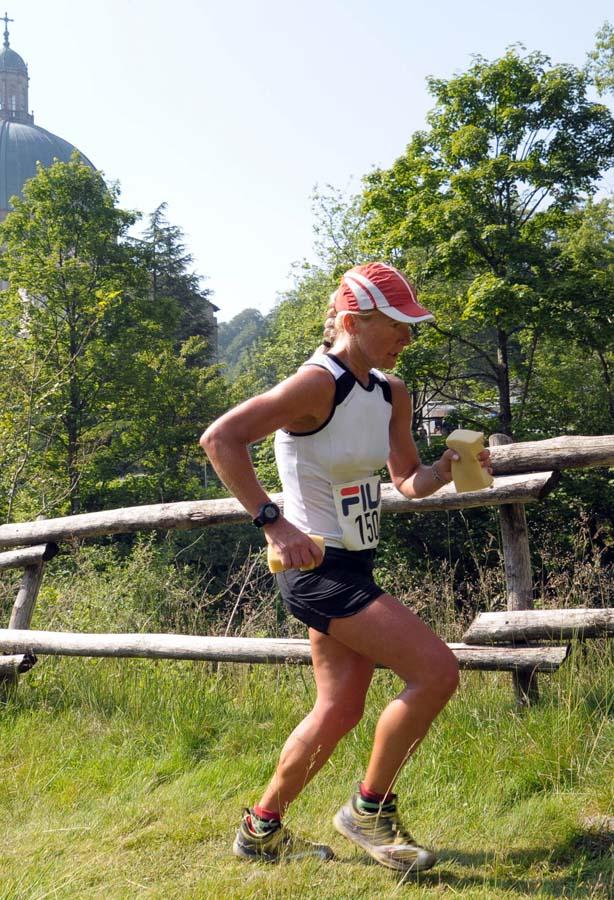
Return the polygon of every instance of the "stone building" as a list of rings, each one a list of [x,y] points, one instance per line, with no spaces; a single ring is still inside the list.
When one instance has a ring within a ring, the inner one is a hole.
[[[0,221],[5,218],[10,208],[10,197],[21,194],[24,182],[35,175],[38,161],[44,166],[51,166],[56,159],[67,162],[76,148],[71,143],[39,126],[34,124],[34,116],[29,112],[28,91],[29,81],[28,68],[22,57],[10,47],[9,40],[8,23],[12,21],[6,14],[0,20],[5,22],[4,43],[0,56]],[[90,161],[80,152],[83,161],[94,168]]]
[[[5,23],[3,48],[0,54],[0,222],[4,219],[10,209],[10,197],[21,195],[24,182],[36,175],[38,162],[45,167],[51,166],[56,159],[67,163],[77,148],[69,142],[34,123],[34,116],[29,111],[29,100],[28,95],[29,79],[28,68],[22,57],[10,47],[8,25],[12,21],[6,13],[0,20]],[[193,316],[196,311],[198,320],[196,333],[209,334],[211,362],[217,359],[217,326],[216,314],[218,307],[202,295],[200,309],[191,311]],[[84,154],[77,150],[82,160],[88,165],[96,168]]]

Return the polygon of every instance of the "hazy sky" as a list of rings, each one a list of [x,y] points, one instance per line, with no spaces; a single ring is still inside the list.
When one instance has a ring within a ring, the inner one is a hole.
[[[250,305],[267,313],[279,292],[288,287],[292,262],[313,257],[311,195],[315,185],[357,190],[362,176],[375,166],[389,166],[402,152],[411,134],[422,126],[431,102],[424,83],[427,74],[446,78],[469,67],[473,53],[495,59],[513,42],[548,53],[554,61],[582,65],[600,26],[613,14],[607,0],[516,0],[512,3],[392,0],[258,0],[176,0],[171,4],[153,0],[111,0],[101,3],[25,0],[8,6],[11,45],[30,66],[30,106],[37,124],[72,142],[122,188],[121,205],[147,213],[166,200],[170,220],[184,229],[198,272],[206,276],[223,322]]]

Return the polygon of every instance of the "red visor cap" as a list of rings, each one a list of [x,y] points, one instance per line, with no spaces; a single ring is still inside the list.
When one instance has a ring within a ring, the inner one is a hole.
[[[378,310],[396,321],[415,323],[434,320],[434,316],[425,308],[419,305],[413,288],[404,276],[395,268],[386,264],[377,262],[354,267],[346,272],[342,277],[340,286],[334,296],[337,312],[346,310],[354,312]]]

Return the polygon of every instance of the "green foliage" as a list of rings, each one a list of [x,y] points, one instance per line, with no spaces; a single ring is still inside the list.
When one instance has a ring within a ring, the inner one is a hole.
[[[187,290],[191,279],[180,274],[186,258],[159,261],[148,268],[146,255],[126,237],[136,216],[117,207],[118,192],[75,156],[69,163],[58,162],[29,181],[0,229],[3,252],[0,258],[0,273],[9,286],[0,297],[0,383],[2,452],[0,514],[3,519],[28,518],[107,506],[195,496],[201,492],[202,464],[196,441],[204,425],[222,411],[223,391],[215,368],[202,363],[211,353],[203,336],[191,335],[179,343],[179,333],[185,325],[184,296],[175,290],[179,283]],[[178,250],[176,232],[166,237],[171,252]]]
[[[600,94],[614,91],[614,30],[610,22],[606,22],[597,33],[595,49],[588,54],[587,70]]]
[[[218,345],[219,359],[223,366],[224,375],[230,382],[234,381],[244,368],[245,363],[243,357],[252,345],[262,337],[266,329],[266,319],[258,310],[249,308],[239,313],[229,322],[220,324],[218,334]]]
[[[248,349],[243,359],[244,370],[233,385],[233,400],[237,402],[269,389],[295,372],[321,345],[324,322],[329,296],[336,286],[336,278],[323,269],[306,266],[303,272],[297,279],[295,287],[283,296],[276,308],[267,317],[265,335]]]
[[[151,298],[153,303],[167,305],[173,301],[177,308],[177,317],[173,332],[175,350],[179,350],[182,344],[190,338],[200,338],[200,343],[192,345],[192,363],[205,366],[211,364],[215,356],[215,330],[214,307],[210,300],[211,290],[201,288],[201,277],[192,270],[193,257],[187,250],[182,229],[169,223],[166,214],[167,203],[161,203],[148,218],[148,224],[141,238],[136,244],[142,254],[150,279]]]
[[[364,247],[363,234],[367,215],[363,207],[360,196],[348,197],[330,185],[326,185],[326,192],[316,189],[313,194],[312,203],[314,222],[315,249],[323,269],[330,272],[338,278],[346,270],[356,265],[369,261],[369,250]]]
[[[477,378],[496,388],[500,430],[510,433],[513,425],[512,395],[524,389],[516,344],[521,334],[556,333],[557,317],[552,315],[561,299],[561,249],[558,234],[577,228],[581,198],[594,191],[599,178],[614,156],[613,121],[606,108],[586,99],[586,75],[570,66],[553,66],[542,53],[522,55],[514,49],[492,63],[478,57],[469,71],[447,81],[431,78],[428,85],[437,105],[428,116],[429,130],[413,135],[405,154],[387,171],[377,171],[366,177],[363,208],[368,216],[363,243],[408,271],[423,290],[422,299],[437,315],[436,329],[460,346]],[[572,321],[580,331],[600,304],[587,297],[574,304]],[[455,371],[447,383],[448,394],[459,404],[471,396]]]
[[[22,199],[15,198],[14,208],[0,228],[4,251],[0,260],[2,276],[10,285],[2,297],[3,349],[8,366],[6,396],[13,394],[13,418],[16,405],[29,425],[28,444],[22,450],[31,457],[33,466],[23,464],[24,472],[32,468],[25,494],[46,493],[45,507],[69,501],[73,513],[81,507],[82,478],[105,429],[116,428],[109,415],[101,416],[99,411],[125,399],[125,391],[118,392],[117,370],[122,363],[128,369],[127,380],[135,383],[141,375],[132,353],[138,330],[140,341],[146,345],[164,321],[145,314],[143,272],[133,264],[131,252],[121,240],[136,217],[116,208],[116,189],[108,189],[101,178],[75,156],[69,163],[57,163],[49,169],[39,168],[38,174],[25,185]],[[36,486],[37,474],[42,482]]]
[[[139,537],[131,547],[114,544],[90,545],[57,557],[50,574],[42,585],[37,605],[33,627],[61,631],[147,632],[189,630],[194,611],[202,600],[202,586],[184,566],[176,565],[167,547],[156,547],[154,539]]]
[[[560,286],[551,308],[551,314],[556,324],[556,336],[561,337],[580,351],[593,373],[591,380],[581,377],[576,384],[585,392],[589,383],[594,397],[598,399],[602,412],[598,426],[605,431],[614,429],[614,318],[611,313],[614,306],[614,203],[610,198],[596,203],[589,202],[582,208],[573,210],[557,235],[559,258],[557,273]]]

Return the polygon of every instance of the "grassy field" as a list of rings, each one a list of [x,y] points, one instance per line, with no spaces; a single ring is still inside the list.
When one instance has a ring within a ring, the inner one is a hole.
[[[18,692],[0,709],[0,817],[2,833],[0,899],[12,898],[343,898],[459,896],[463,898],[610,897],[614,889],[611,833],[614,730],[611,717],[614,682],[612,651],[603,641],[577,647],[572,658],[557,675],[542,677],[542,702],[529,712],[515,712],[508,677],[464,673],[461,690],[433,728],[430,737],[405,770],[398,785],[405,822],[421,840],[435,847],[441,856],[436,870],[406,879],[372,864],[333,830],[331,818],[363,771],[377,713],[399,686],[390,672],[376,673],[366,716],[291,810],[289,825],[304,835],[331,843],[339,859],[322,865],[309,860],[276,867],[242,863],[231,856],[230,847],[242,806],[254,802],[269,776],[284,737],[310,705],[313,693],[309,669],[136,661],[45,659],[23,679]]]

